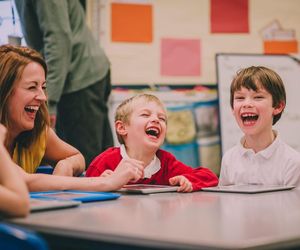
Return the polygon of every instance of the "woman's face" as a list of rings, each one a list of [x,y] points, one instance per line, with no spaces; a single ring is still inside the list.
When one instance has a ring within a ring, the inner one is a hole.
[[[46,90],[45,73],[43,67],[39,64],[35,62],[31,62],[25,67],[20,79],[15,81],[14,88],[11,95],[8,100],[8,117],[10,126],[9,129],[9,133],[13,134],[16,136],[25,131],[32,130],[34,127],[34,122],[37,112],[41,105],[47,101],[45,90]]]

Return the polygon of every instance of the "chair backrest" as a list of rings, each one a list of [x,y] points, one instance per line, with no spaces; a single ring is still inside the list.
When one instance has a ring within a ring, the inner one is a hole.
[[[26,250],[48,250],[48,247],[46,243],[42,238],[32,231],[27,229],[22,228],[18,226],[12,225],[10,224],[0,223],[0,249],[19,250],[19,249]]]
[[[36,173],[51,174],[53,173],[54,168],[51,166],[44,165],[46,166],[39,166],[36,171]]]

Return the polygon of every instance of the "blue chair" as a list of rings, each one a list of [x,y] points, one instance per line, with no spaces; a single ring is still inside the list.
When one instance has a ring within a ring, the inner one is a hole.
[[[36,171],[36,173],[51,174],[52,174],[54,169],[53,168],[52,166],[39,166]]]
[[[52,175],[50,174],[53,174],[54,168],[51,166],[42,166],[44,165],[40,166],[36,169],[36,173],[48,174]],[[85,175],[85,171],[79,176],[80,177],[84,177]]]
[[[0,223],[0,249],[11,250],[20,250],[18,249],[27,250],[48,250],[48,247],[46,243],[42,238],[32,231],[27,229],[22,228],[17,226],[3,223]]]

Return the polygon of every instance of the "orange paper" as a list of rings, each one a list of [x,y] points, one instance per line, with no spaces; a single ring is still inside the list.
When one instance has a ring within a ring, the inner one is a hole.
[[[152,6],[144,4],[131,4],[115,3],[111,3],[111,37],[112,41],[119,42],[146,42],[144,43],[152,42]]]
[[[298,45],[296,40],[288,41],[279,41],[267,40],[269,41],[264,41],[264,53],[267,54],[285,54],[294,53],[298,53]]]

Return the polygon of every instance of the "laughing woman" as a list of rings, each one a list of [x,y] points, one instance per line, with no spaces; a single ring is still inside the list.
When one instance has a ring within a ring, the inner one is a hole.
[[[79,176],[85,168],[85,163],[82,154],[75,148],[61,140],[49,126],[49,117],[46,104],[47,99],[46,90],[46,81],[47,67],[45,62],[39,53],[32,49],[24,47],[19,47],[8,45],[2,45],[0,48],[0,122],[7,127],[7,137],[5,141],[5,146],[16,165],[18,165],[25,171],[21,171],[30,190],[69,189],[92,190],[103,191],[114,190],[120,187],[130,179],[134,180],[142,175],[142,170],[137,170],[125,163],[120,164],[119,171],[111,178],[77,178],[70,176]],[[34,174],[38,166],[45,163],[50,163],[54,168],[53,175]]]
[[[47,67],[42,57],[36,51],[23,47],[15,47],[7,45],[0,48],[0,88],[0,105],[1,123],[5,125],[8,131],[7,139],[5,144],[14,161],[28,173],[34,173],[41,162],[50,163],[54,168],[53,175],[78,176],[85,170],[85,164],[84,159],[80,152],[70,145],[62,141],[49,126],[48,114],[46,104],[46,77]]]

